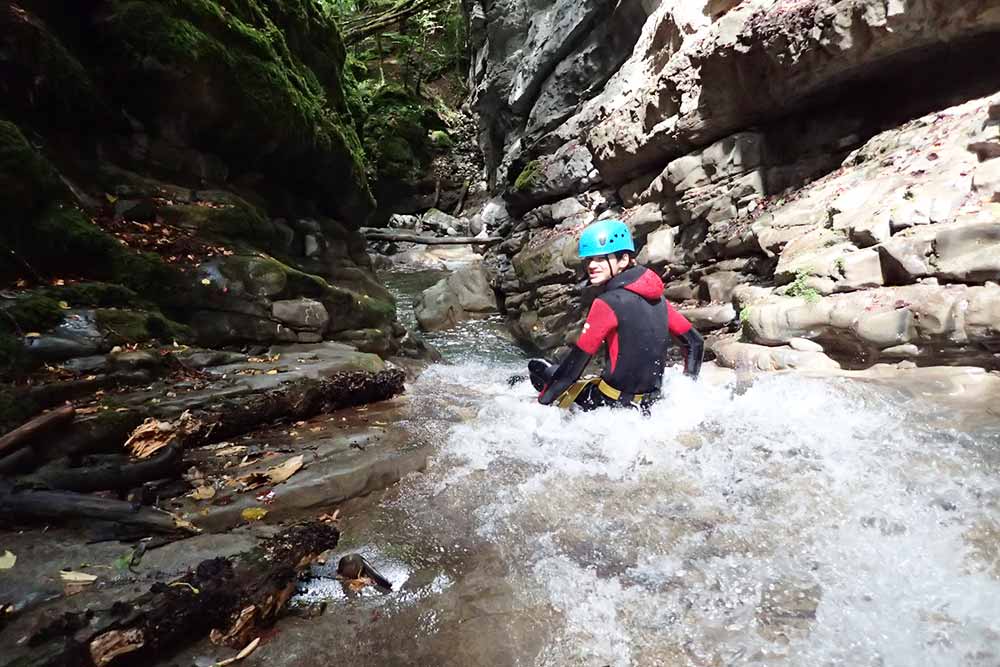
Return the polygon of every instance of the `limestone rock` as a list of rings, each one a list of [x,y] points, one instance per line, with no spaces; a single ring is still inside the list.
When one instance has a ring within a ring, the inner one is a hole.
[[[762,371],[801,370],[838,370],[840,365],[822,352],[802,351],[787,347],[773,347],[742,342],[734,340],[726,340],[714,344],[710,347],[716,356],[716,363],[726,368],[743,369],[753,369]]]
[[[702,333],[715,330],[727,326],[737,318],[736,310],[730,303],[715,305],[693,308],[679,308],[678,312],[688,319],[695,328]]]
[[[496,298],[490,285],[485,271],[481,265],[473,265],[459,269],[423,292],[415,306],[414,312],[420,327],[427,332],[450,327],[461,321],[497,311]]]
[[[271,306],[273,317],[290,327],[297,330],[307,330],[321,332],[326,328],[330,318],[323,304],[311,299],[302,298],[274,301]]]
[[[673,252],[675,229],[668,227],[653,232],[647,236],[645,244],[639,252],[637,256],[637,260],[640,264],[647,265],[662,265],[672,260],[673,256]]]

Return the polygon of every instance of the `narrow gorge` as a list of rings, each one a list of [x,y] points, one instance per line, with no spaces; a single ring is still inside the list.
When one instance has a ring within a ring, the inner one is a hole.
[[[1000,660],[1000,38],[1000,0],[377,0],[13,0],[0,7],[0,663],[5,667],[94,665],[564,665],[987,666]],[[609,218],[629,225],[642,263],[663,278],[665,296],[706,338],[705,370],[696,383],[672,366],[649,416],[626,410],[564,411],[541,405],[523,375],[528,357],[558,358],[576,342],[594,296],[576,249],[584,227]]]

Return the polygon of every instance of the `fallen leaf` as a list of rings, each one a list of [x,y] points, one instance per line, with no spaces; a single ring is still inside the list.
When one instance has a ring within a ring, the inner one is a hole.
[[[187,582],[181,581],[175,581],[167,585],[174,587],[183,587],[189,589],[192,593],[196,595],[200,594],[200,590],[196,587]]]
[[[234,657],[215,663],[215,667],[224,667],[228,665],[244,659],[252,653],[256,649],[260,642],[260,636],[252,641]]]
[[[59,300],[58,305],[61,309],[66,310],[70,309],[70,308],[69,304],[65,301],[60,301]]]
[[[269,513],[266,509],[258,507],[250,507],[242,510],[241,515],[242,518],[247,521],[258,521],[264,518]]]
[[[60,576],[61,580],[66,583],[83,584],[92,584],[97,578],[98,576],[82,572],[67,570],[60,570]]]
[[[0,570],[7,570],[13,568],[16,562],[17,558],[15,554],[7,549],[0,557]]]
[[[216,495],[216,491],[214,487],[206,485],[204,486],[200,486],[194,489],[188,496],[196,500],[210,500]]]

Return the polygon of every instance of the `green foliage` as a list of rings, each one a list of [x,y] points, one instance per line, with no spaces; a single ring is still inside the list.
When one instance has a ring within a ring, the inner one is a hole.
[[[523,191],[528,189],[536,183],[539,177],[541,167],[541,163],[537,160],[533,160],[527,163],[515,180],[514,187],[515,191]]]
[[[372,176],[377,178],[406,179],[417,178],[431,158],[431,143],[429,132],[440,129],[443,125],[431,107],[396,84],[377,84],[366,82],[360,88],[365,121],[363,131],[374,168]]]
[[[429,138],[432,145],[438,149],[446,149],[454,147],[454,142],[451,137],[447,132],[440,130],[433,130],[430,134]]]
[[[749,320],[750,314],[750,306],[743,306],[740,311],[739,316],[739,320],[741,324],[745,324]]]
[[[808,303],[814,303],[819,300],[820,294],[816,289],[808,285],[808,280],[812,271],[807,268],[797,270],[795,278],[786,289],[785,294],[790,297],[797,298],[801,297]]]
[[[131,94],[132,110],[141,117],[158,117],[163,85],[170,85],[169,79],[156,76],[162,69],[149,67],[151,61],[205,80],[212,90],[213,103],[192,99],[196,119],[205,129],[203,140],[228,159],[260,161],[286,182],[299,186],[318,182],[335,191],[359,193],[372,204],[364,175],[364,153],[350,118],[340,76],[345,54],[335,23],[311,0],[173,0],[164,3],[147,0],[115,0],[104,26],[116,53],[112,54],[128,67],[134,90],[150,89],[151,95]],[[211,117],[221,109],[239,109],[239,114]]]

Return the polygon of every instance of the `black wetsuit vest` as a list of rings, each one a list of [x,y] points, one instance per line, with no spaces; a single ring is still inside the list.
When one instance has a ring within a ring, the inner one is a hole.
[[[666,357],[672,342],[668,329],[668,311],[662,294],[644,295],[626,288],[635,281],[648,269],[638,266],[627,270],[609,281],[606,291],[596,298],[603,300],[614,312],[618,323],[616,346],[614,339],[606,341],[606,362],[602,377],[609,384],[624,393],[636,394],[660,390]]]

